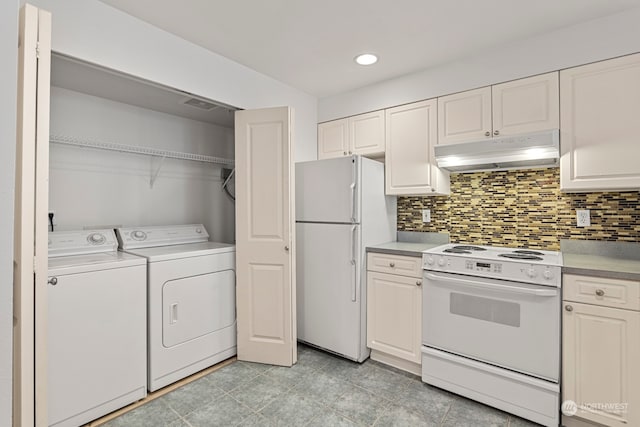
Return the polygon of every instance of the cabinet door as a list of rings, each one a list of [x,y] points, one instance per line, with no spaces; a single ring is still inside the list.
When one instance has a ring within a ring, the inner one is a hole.
[[[637,54],[560,71],[561,104],[561,140],[560,181],[561,191],[632,190],[640,189],[640,145],[638,141],[640,130],[640,54]]]
[[[421,285],[421,279],[374,272],[368,272],[367,281],[367,345],[371,348],[416,363],[421,363]]]
[[[563,394],[562,401],[571,400],[577,403],[579,412],[574,416],[611,426],[640,426],[640,338],[640,312],[598,306],[564,301],[563,318]]]
[[[386,110],[385,186],[387,195],[418,194],[428,195],[435,194],[449,194],[449,182],[448,175],[439,170],[435,165],[433,145],[435,145],[437,136],[436,125],[436,99],[410,104]]]
[[[385,118],[384,111],[383,110],[351,117],[349,120],[350,141],[351,145],[349,154],[374,155],[384,155],[385,145]]]
[[[438,98],[438,144],[444,144],[471,141],[491,137],[492,133],[491,100],[491,86],[478,89],[454,94]]]
[[[554,72],[492,86],[493,136],[519,134],[559,128],[559,91],[558,72]]]
[[[329,122],[318,124],[318,160],[322,159],[338,157],[348,155],[349,147],[349,133],[348,118],[337,120]]]

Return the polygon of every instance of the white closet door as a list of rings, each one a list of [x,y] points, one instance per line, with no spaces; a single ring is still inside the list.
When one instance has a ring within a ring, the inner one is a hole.
[[[46,330],[47,304],[47,234],[49,139],[49,117],[51,14],[26,4],[21,10],[20,15],[17,145],[16,150],[16,193],[14,235],[14,314],[16,321],[14,328],[14,355],[13,426],[48,425],[47,414]]]
[[[238,111],[235,117],[236,199],[236,253],[238,336],[237,343],[238,359],[242,360],[286,366],[290,366],[297,361],[295,306],[295,254],[293,246],[295,239],[292,223],[295,217],[292,188],[294,184],[291,126],[292,122],[292,111],[287,107]]]

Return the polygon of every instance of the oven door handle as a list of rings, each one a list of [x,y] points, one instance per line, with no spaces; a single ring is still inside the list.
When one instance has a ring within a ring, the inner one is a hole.
[[[425,273],[425,278],[432,281],[438,281],[452,284],[485,289],[521,294],[525,294],[543,297],[552,297],[558,295],[558,289],[556,288],[533,289],[520,287],[511,285],[506,285],[500,284],[500,285],[475,281],[461,278],[452,278],[431,273]]]

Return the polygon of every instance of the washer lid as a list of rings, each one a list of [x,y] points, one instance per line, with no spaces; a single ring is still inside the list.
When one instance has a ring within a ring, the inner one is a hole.
[[[135,266],[145,266],[148,261],[144,258],[133,255],[116,251],[109,252],[66,256],[50,257],[48,263],[49,275],[58,275],[73,274],[105,270]]]
[[[209,236],[205,228],[202,224],[191,224],[189,225],[159,226],[131,227],[124,227],[116,229],[117,236],[120,249],[127,250],[141,248],[149,248],[153,247],[177,245],[202,242],[208,242]]]
[[[114,230],[110,229],[95,229],[93,230],[62,231],[48,232],[48,254],[50,258],[65,256],[97,253],[110,252],[115,252],[117,249],[117,242]]]

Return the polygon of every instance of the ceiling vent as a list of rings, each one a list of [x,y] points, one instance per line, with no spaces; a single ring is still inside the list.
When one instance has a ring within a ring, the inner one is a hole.
[[[182,103],[190,106],[204,110],[212,110],[218,107],[218,105],[214,103],[200,99],[196,98],[188,98],[184,100],[183,99]]]

